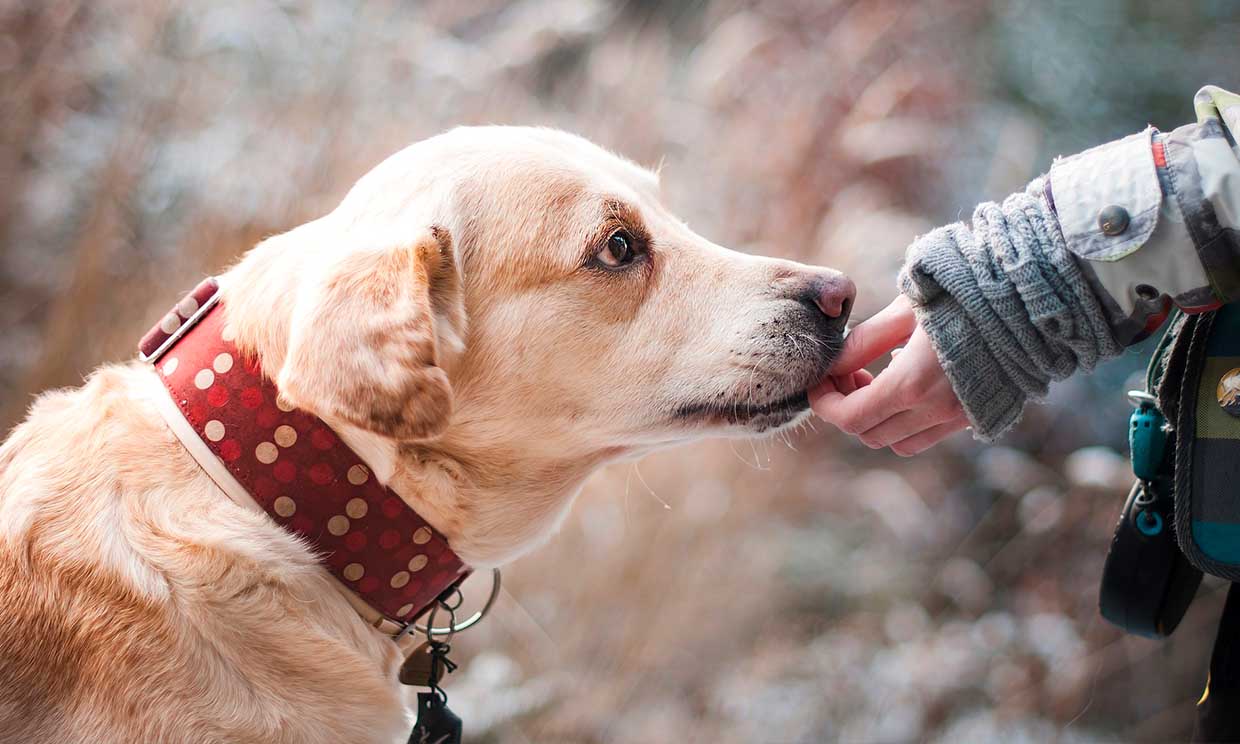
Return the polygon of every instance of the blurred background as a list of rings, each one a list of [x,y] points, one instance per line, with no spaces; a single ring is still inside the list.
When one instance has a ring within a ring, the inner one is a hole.
[[[865,0],[627,0],[341,2],[0,0],[0,425],[14,425],[38,390],[78,383],[96,364],[131,358],[136,339],[183,290],[232,261],[257,240],[328,211],[365,170],[404,145],[458,124],[521,123],[567,128],[662,171],[667,202],[699,231],[726,246],[844,268],[859,284],[858,319],[889,301],[904,248],[918,233],[968,215],[979,200],[1001,198],[1050,166],[1050,159],[1153,125],[1168,129],[1192,120],[1191,96],[1205,82],[1240,88],[1240,16],[1233,2]],[[1122,636],[1098,617],[1095,597],[1104,555],[1126,487],[1124,383],[1144,362],[1139,348],[1088,377],[1062,385],[998,447],[984,448],[962,436],[915,460],[871,451],[822,426],[765,442],[706,442],[604,470],[590,481],[560,536],[507,571],[507,591],[494,617],[456,643],[464,663],[447,688],[472,740],[485,742],[1160,741],[1188,736],[1223,594],[1208,580],[1174,638],[1163,643]]]

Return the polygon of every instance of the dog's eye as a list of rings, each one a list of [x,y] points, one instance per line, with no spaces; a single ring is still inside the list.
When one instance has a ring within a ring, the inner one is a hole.
[[[619,268],[631,262],[635,256],[633,236],[623,230],[618,230],[609,237],[605,246],[597,255],[598,260],[605,266],[609,268]]]

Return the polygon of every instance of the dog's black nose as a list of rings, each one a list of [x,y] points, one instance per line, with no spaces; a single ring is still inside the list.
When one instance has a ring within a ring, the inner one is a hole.
[[[815,303],[825,315],[842,323],[847,320],[856,292],[856,288],[854,282],[843,274],[817,281]]]
[[[846,276],[837,272],[816,276],[809,284],[805,298],[808,304],[812,304],[826,316],[829,325],[832,329],[842,331],[846,325],[856,294],[856,287],[853,281]]]

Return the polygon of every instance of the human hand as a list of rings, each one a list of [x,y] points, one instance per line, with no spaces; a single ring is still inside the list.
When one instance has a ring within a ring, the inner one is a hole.
[[[812,409],[820,418],[857,437],[870,448],[890,447],[897,455],[908,456],[920,453],[968,426],[968,420],[943,370],[927,335],[918,325],[910,302],[901,294],[889,306],[854,328],[846,339],[842,354],[832,367],[830,376],[809,392]],[[873,379],[862,368],[889,350],[894,354],[891,363]],[[902,351],[894,349],[904,343]]]

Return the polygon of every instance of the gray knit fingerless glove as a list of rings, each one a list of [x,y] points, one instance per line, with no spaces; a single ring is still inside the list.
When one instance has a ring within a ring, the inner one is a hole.
[[[1016,424],[1027,401],[1044,398],[1050,381],[1065,378],[1079,370],[1089,371],[1100,361],[1119,354],[1122,347],[1115,341],[1102,309],[1083,272],[1067,248],[1057,220],[1043,196],[1043,179],[1037,179],[1023,192],[1008,197],[1002,204],[984,203],[975,209],[971,229],[962,222],[943,227],[917,239],[909,248],[899,281],[901,291],[913,301],[920,325],[927,331],[942,365],[979,439],[993,441]]]

